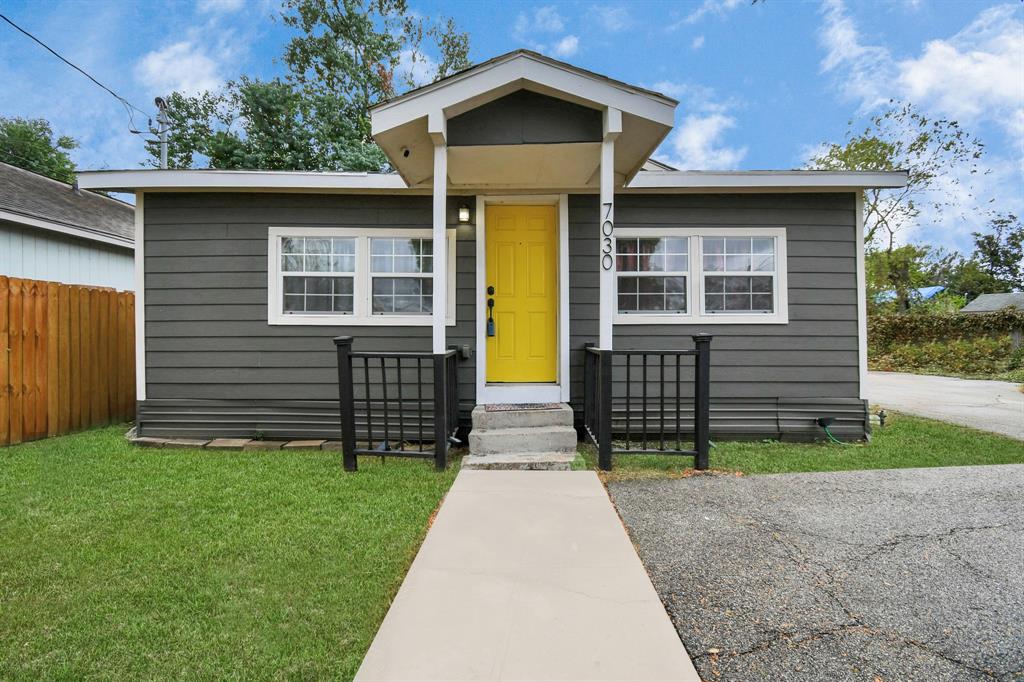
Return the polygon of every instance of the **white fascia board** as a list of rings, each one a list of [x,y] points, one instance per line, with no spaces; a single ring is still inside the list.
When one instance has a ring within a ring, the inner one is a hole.
[[[487,101],[487,94],[511,83],[529,82],[564,93],[571,99],[582,100],[604,107],[612,107],[671,127],[674,123],[676,103],[653,95],[634,91],[607,81],[576,72],[563,66],[545,62],[528,55],[517,55],[511,59],[483,67],[393,102],[380,105],[371,111],[372,134],[376,135],[406,123],[426,116],[428,112],[448,109],[460,104],[460,111],[476,105],[474,101],[479,97],[481,105]]]
[[[397,174],[343,173],[330,173],[290,171],[180,170],[119,170],[115,171],[83,171],[78,173],[79,186],[84,189],[119,190],[204,190],[221,189],[258,191],[263,190],[398,190],[407,189],[408,184]]]
[[[651,171],[638,173],[626,188],[631,189],[757,189],[761,188],[796,189],[829,189],[896,188],[905,186],[908,174],[904,171],[747,171],[721,172],[693,171]]]
[[[41,219],[10,211],[0,210],[0,219],[11,222],[64,234],[92,241],[100,242],[128,249],[134,249],[134,243],[132,239],[90,229]]]

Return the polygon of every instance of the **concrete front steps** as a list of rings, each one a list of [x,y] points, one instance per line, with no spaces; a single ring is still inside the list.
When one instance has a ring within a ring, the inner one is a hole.
[[[462,469],[569,470],[576,455],[577,435],[573,425],[573,411],[568,405],[558,404],[544,407],[525,406],[521,408],[509,407],[494,409],[479,404],[472,412],[473,428],[469,435],[470,455],[463,459]]]

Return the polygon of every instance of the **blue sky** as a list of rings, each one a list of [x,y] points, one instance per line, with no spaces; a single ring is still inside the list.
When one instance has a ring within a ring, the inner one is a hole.
[[[528,47],[619,79],[660,90],[680,100],[676,128],[656,156],[683,168],[799,168],[822,141],[840,141],[850,119],[863,120],[892,98],[909,100],[931,115],[954,117],[986,143],[985,176],[973,179],[971,197],[963,186],[947,188],[967,217],[924,215],[919,228],[907,232],[904,239],[968,249],[971,230],[979,227],[985,207],[1024,213],[1024,6],[1019,2],[938,2],[902,0],[795,2],[771,0],[753,5],[747,0],[699,0],[692,2],[461,2],[457,0],[409,0],[414,11],[426,16],[450,15],[471,35],[472,59],[477,62],[518,47]],[[291,33],[275,17],[278,5],[274,0],[185,0],[166,2],[0,0],[2,11],[141,108],[151,110],[153,97],[169,90],[214,88],[237,75],[272,76],[282,71],[274,60]],[[58,132],[72,135],[83,143],[73,156],[82,168],[137,167],[145,157],[139,137],[128,133],[129,119],[118,102],[6,25],[0,23],[0,114],[49,118]]]

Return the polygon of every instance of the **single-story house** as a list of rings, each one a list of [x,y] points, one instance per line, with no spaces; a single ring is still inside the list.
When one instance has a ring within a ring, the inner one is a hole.
[[[967,313],[986,313],[999,311],[1008,308],[1015,308],[1024,312],[1024,292],[1008,292],[1010,293],[981,294],[959,310],[960,312]]]
[[[822,434],[816,418],[834,417],[833,433],[855,439],[867,435],[865,287],[860,197],[865,187],[902,187],[904,172],[749,171],[727,172],[677,171],[649,159],[673,128],[677,100],[521,49],[372,107],[372,133],[395,170],[382,174],[191,170],[92,171],[79,175],[82,187],[135,192],[139,435],[158,437],[337,438],[339,383],[333,337],[353,337],[353,352],[445,355],[455,348],[458,419],[465,429],[477,405],[558,404],[571,406],[578,426],[585,400],[584,348],[650,352],[627,369],[620,357],[609,386],[632,395],[616,419],[631,415],[635,434],[666,418],[686,432],[693,396],[678,387],[693,377],[690,366],[670,377],[658,352],[691,348],[694,333],[711,333],[711,433],[718,438],[815,438]],[[354,378],[356,409],[380,381]],[[374,396],[374,415],[397,395]],[[410,424],[393,421],[390,439]]]
[[[974,314],[993,313],[1009,308],[1024,312],[1024,292],[1006,292],[1008,293],[985,294],[980,295],[959,310],[963,313]],[[1024,329],[1017,327],[1011,330],[1011,345],[1014,350],[1024,347]]]
[[[130,290],[134,288],[134,208],[128,204],[92,191],[88,191],[5,163],[0,162],[0,275],[29,279]]]

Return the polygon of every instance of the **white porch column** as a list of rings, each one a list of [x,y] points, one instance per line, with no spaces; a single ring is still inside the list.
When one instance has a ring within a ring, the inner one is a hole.
[[[599,237],[601,242],[600,253],[600,276],[599,348],[610,350],[613,346],[613,322],[616,284],[615,279],[614,195],[615,188],[614,159],[614,143],[622,129],[621,110],[609,108],[604,111],[604,134],[601,149],[600,172],[600,210]]]
[[[433,211],[432,216],[433,238],[433,278],[432,353],[444,353],[446,349],[447,259],[446,230],[447,164],[446,123],[443,112],[435,112],[428,115],[428,131],[434,143],[433,176]]]

